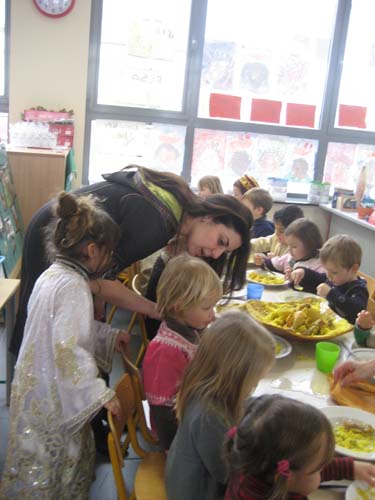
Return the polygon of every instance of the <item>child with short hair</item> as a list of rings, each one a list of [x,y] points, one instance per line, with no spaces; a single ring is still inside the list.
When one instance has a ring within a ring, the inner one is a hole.
[[[222,186],[219,177],[212,175],[208,176],[203,176],[198,182],[198,193],[201,198],[205,198],[214,194],[223,194]]]
[[[166,485],[169,500],[189,500],[196,499],[215,500],[224,498],[227,478],[222,452],[226,431],[239,422],[243,412],[243,403],[255,388],[262,377],[266,375],[275,358],[275,345],[272,335],[262,326],[245,313],[233,311],[229,311],[216,320],[203,334],[202,339],[194,359],[187,369],[177,396],[176,409],[179,426],[174,440],[168,454],[166,470]]]
[[[335,441],[331,425],[326,416],[317,408],[290,398],[276,395],[265,395],[249,400],[246,406],[245,414],[238,428],[233,428],[229,431],[225,448],[230,477],[225,500],[256,500],[260,499],[277,500],[307,500],[307,495],[318,489],[321,482],[330,480],[353,479],[366,481],[371,486],[375,485],[375,466],[369,463],[356,461],[349,457],[341,458],[334,458]]]
[[[265,217],[273,205],[273,200],[268,191],[259,187],[255,187],[245,193],[242,198],[242,203],[249,208],[253,216],[254,220],[252,228],[252,237],[256,238],[273,234],[275,230],[274,224]]]
[[[1,485],[0,498],[88,498],[90,485],[94,475],[95,447],[90,421],[103,406],[115,415],[120,415],[121,407],[114,391],[106,386],[105,382],[99,375],[98,367],[106,372],[110,372],[114,348],[120,351],[120,343],[128,343],[130,338],[128,333],[113,329],[109,325],[95,321],[93,301],[89,283],[93,276],[108,270],[119,235],[119,228],[105,211],[98,208],[91,197],[76,197],[68,193],[60,193],[55,210],[55,219],[50,225],[47,238],[50,253],[54,255],[54,262],[37,280],[29,301],[25,333],[17,362],[12,386],[9,422],[9,440],[6,463]]]
[[[143,374],[146,397],[150,405],[151,427],[157,435],[164,450],[168,450],[177,430],[177,423],[174,410],[175,397],[184,372],[194,356],[200,341],[200,332],[208,326],[215,318],[214,307],[223,294],[222,285],[215,271],[201,259],[183,255],[171,259],[167,264],[162,274],[157,287],[157,308],[163,319],[156,336],[149,344],[143,363]]]
[[[355,324],[354,331],[354,336],[357,343],[360,346],[375,348],[375,323],[369,311],[363,310],[358,314]]]
[[[326,271],[320,272],[296,266],[291,274],[291,278],[295,285],[301,285],[305,291],[316,293],[327,300],[331,309],[354,325],[359,312],[366,308],[369,296],[365,280],[357,276],[358,271],[361,263],[362,251],[359,245],[353,238],[348,235],[337,235],[330,238],[323,246],[320,252],[320,259]]]
[[[281,256],[288,252],[288,247],[285,238],[285,229],[295,220],[304,216],[303,212],[300,207],[292,204],[274,212],[273,220],[275,231],[272,235],[251,239],[251,253],[249,261],[254,262],[254,254],[259,253],[263,253],[269,258],[277,256]],[[264,258],[264,255],[259,256]]]
[[[284,233],[286,242],[289,248],[289,252],[281,256],[270,258],[257,254],[254,260],[257,265],[265,267],[270,270],[285,273],[288,278],[292,269],[299,267],[313,269],[317,271],[325,271],[319,258],[319,250],[322,246],[323,242],[319,229],[315,223],[306,218],[299,218],[292,222],[286,229]]]
[[[247,174],[244,174],[238,179],[234,182],[233,187],[233,196],[239,200],[242,200],[243,195],[249,190],[255,187],[259,187],[259,185],[255,178]]]

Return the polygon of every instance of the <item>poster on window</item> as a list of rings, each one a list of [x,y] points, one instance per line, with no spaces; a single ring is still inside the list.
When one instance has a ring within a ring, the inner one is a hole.
[[[218,90],[230,90],[233,86],[235,55],[236,44],[232,42],[208,42],[205,44],[203,57],[202,70],[201,85]]]

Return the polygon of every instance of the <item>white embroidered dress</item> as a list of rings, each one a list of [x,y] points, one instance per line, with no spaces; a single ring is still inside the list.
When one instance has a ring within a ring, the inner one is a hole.
[[[89,421],[115,394],[99,376],[98,368],[110,372],[115,340],[119,331],[94,320],[93,302],[87,278],[80,268],[56,261],[37,281],[29,302],[25,334],[16,367],[12,388],[9,421],[9,439],[6,463],[0,489],[0,498],[9,499],[17,498],[45,500],[88,499],[90,484],[93,478],[95,453],[93,436]]]

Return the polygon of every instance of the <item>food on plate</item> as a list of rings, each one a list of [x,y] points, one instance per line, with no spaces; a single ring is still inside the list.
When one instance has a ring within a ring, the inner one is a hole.
[[[285,279],[282,275],[281,277],[273,274],[269,272],[261,273],[254,271],[252,271],[248,273],[247,278],[252,281],[266,285],[279,285],[287,283]]]
[[[344,319],[340,318],[318,298],[306,298],[299,301],[281,302],[247,301],[246,306],[249,313],[256,319],[267,326],[276,328],[280,331],[291,332],[300,336],[307,337],[313,337],[336,336],[351,330],[352,326]]]
[[[282,344],[281,346],[280,342],[276,341],[275,346],[275,354],[276,356],[280,353],[282,349]]]
[[[349,419],[341,419],[334,423],[333,427],[336,443],[340,447],[356,452],[370,453],[375,452],[375,429],[370,425],[359,422]]]
[[[216,312],[219,313],[224,312],[228,310],[236,309],[240,311],[246,312],[246,304],[244,301],[238,302],[228,301],[224,301],[226,302],[218,303],[216,306]]]
[[[374,500],[375,496],[375,489],[371,488],[371,490],[365,490],[361,488],[356,488],[357,499],[360,500]]]

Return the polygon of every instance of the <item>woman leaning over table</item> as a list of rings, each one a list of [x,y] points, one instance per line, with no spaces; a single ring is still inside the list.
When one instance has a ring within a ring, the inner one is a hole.
[[[75,194],[91,194],[100,200],[102,208],[109,214],[120,227],[121,233],[120,241],[113,256],[114,263],[112,277],[131,264],[148,256],[174,239],[177,247],[182,248],[193,256],[205,258],[220,276],[224,276],[224,288],[229,291],[241,288],[245,279],[246,265],[250,248],[249,242],[252,219],[250,211],[241,203],[230,195],[215,195],[206,200],[199,199],[190,189],[187,183],[179,176],[169,173],[163,173],[136,166],[130,166],[120,171],[103,176],[105,181],[78,189]],[[36,280],[49,264],[47,260],[43,243],[45,229],[52,217],[52,202],[48,202],[35,214],[26,233],[22,261],[20,304],[10,349],[14,354],[18,353],[22,340],[27,313],[27,303]],[[93,292],[109,302],[119,307],[143,313],[151,317],[158,317],[154,303],[134,293],[117,281],[99,279],[94,281]]]

